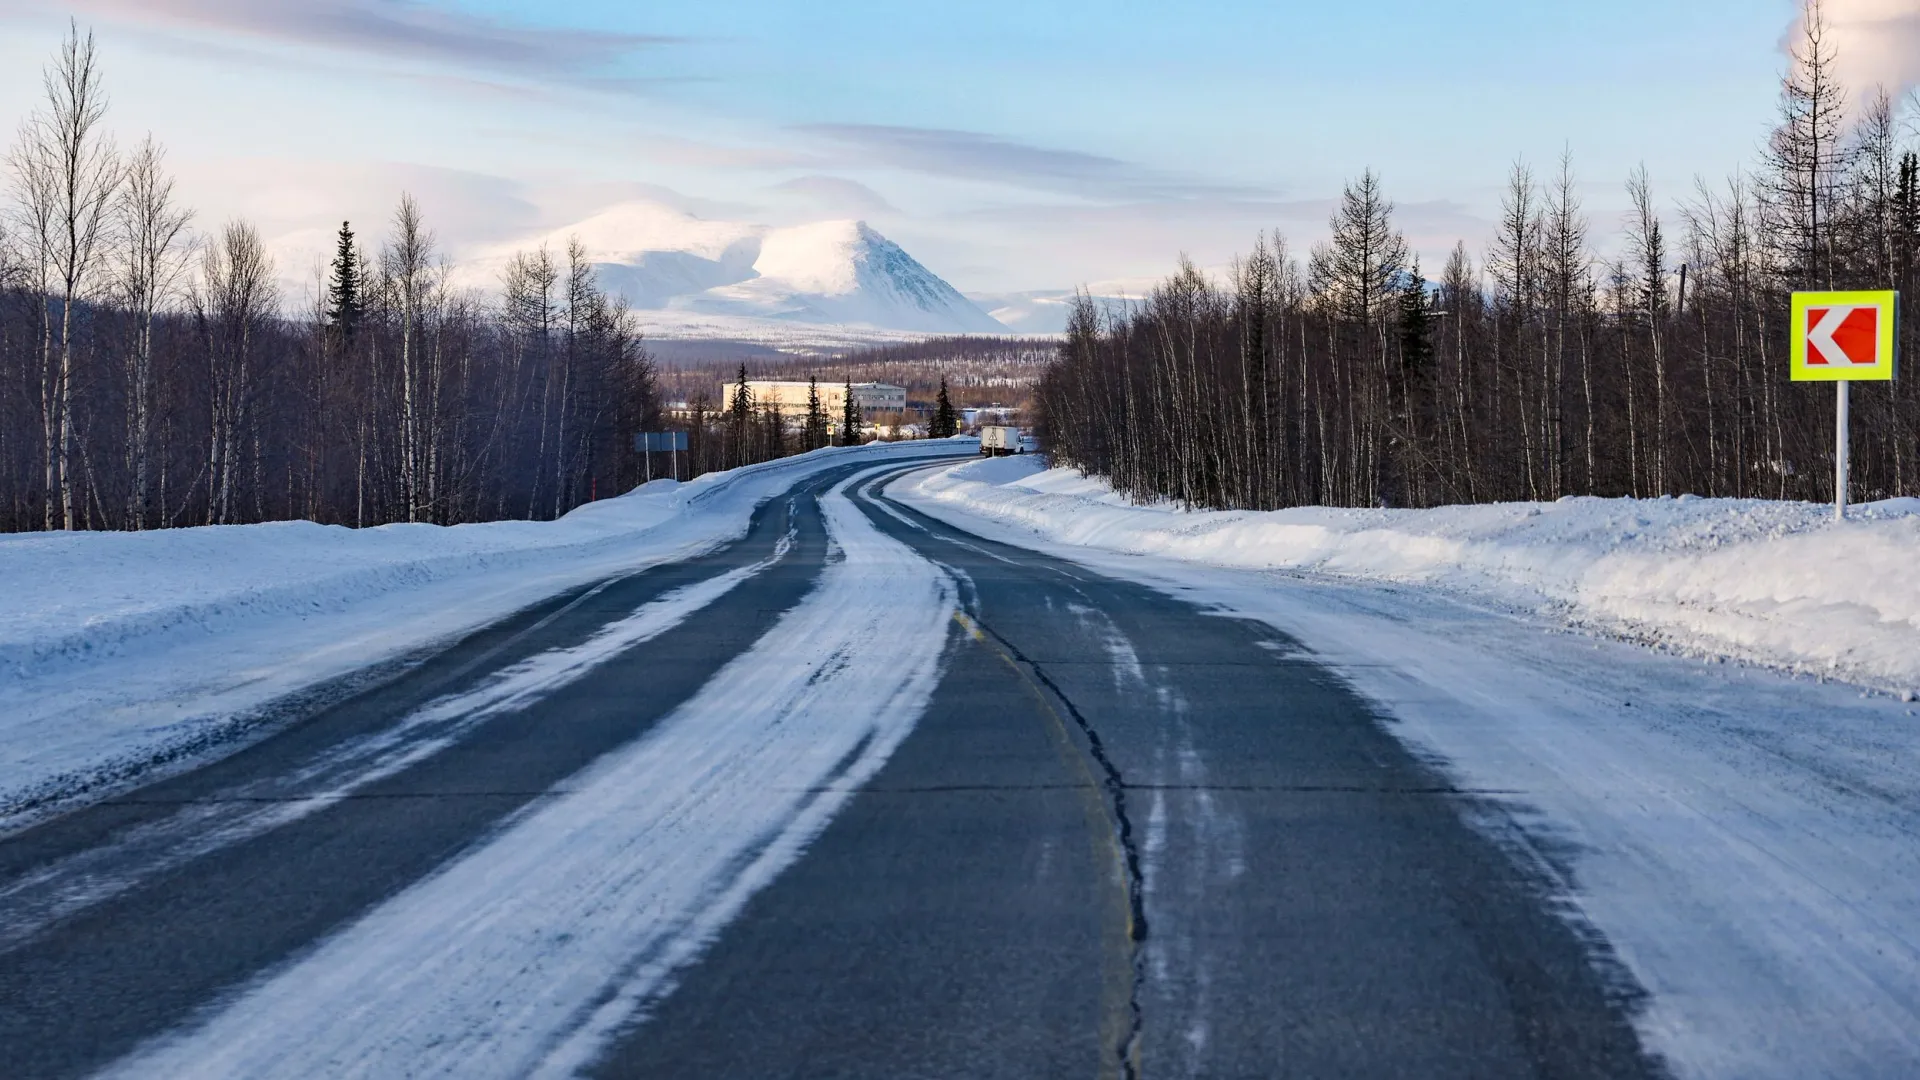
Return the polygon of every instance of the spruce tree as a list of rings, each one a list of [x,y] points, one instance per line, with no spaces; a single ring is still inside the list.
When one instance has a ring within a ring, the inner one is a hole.
[[[737,380],[730,405],[731,420],[736,443],[735,465],[739,466],[747,464],[750,442],[750,424],[752,416],[752,401],[748,384],[746,367],[743,362],[739,368]]]
[[[820,401],[817,376],[810,376],[806,420],[804,436],[805,442],[804,449],[813,450],[829,445],[829,420]]]
[[[860,411],[854,397],[850,380],[844,386],[844,395],[840,444],[844,446],[859,446],[862,441],[862,420]]]
[[[1900,158],[1893,201],[1893,258],[1894,288],[1909,288],[1906,278],[1915,265],[1916,255],[1920,255],[1920,156],[1909,150]]]
[[[1426,292],[1427,285],[1416,260],[1400,295],[1400,337],[1402,366],[1409,376],[1417,375],[1426,369],[1433,356],[1431,327],[1432,311]]]
[[[930,425],[930,435],[935,438],[946,438],[957,434],[959,425],[958,417],[950,399],[947,379],[943,376],[941,380],[936,403],[936,409]]]
[[[337,237],[336,257],[332,263],[326,314],[329,329],[340,341],[352,341],[363,310],[359,272],[359,260],[353,233],[348,222],[343,222]]]

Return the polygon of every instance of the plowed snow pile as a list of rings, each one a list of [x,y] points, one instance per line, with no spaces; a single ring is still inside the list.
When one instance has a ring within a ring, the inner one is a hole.
[[[1806,503],[1699,498],[1623,499],[1571,498],[1553,502],[1394,510],[1295,509],[1272,512],[1184,512],[1174,506],[1134,506],[1103,483],[1067,469],[1047,470],[1038,458],[1009,458],[958,465],[894,486],[894,492],[930,511],[959,511],[1026,531],[1053,542],[1237,568],[1310,572],[1438,587],[1699,653],[1728,656],[1837,677],[1906,694],[1920,685],[1920,499],[1899,499],[1852,508],[1847,523],[1833,522],[1831,507]]]

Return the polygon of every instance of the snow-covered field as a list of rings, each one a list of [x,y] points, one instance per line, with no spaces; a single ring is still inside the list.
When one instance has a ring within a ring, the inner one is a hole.
[[[1409,512],[1304,510],[1273,514],[1193,514],[1129,506],[1097,484],[1017,458],[934,470],[892,488],[906,503],[985,536],[1044,551],[1288,633],[1380,707],[1396,734],[1484,801],[1479,827],[1560,884],[1570,917],[1589,923],[1648,996],[1636,1019],[1643,1038],[1684,1078],[1906,1077],[1920,1074],[1920,934],[1920,706],[1824,677],[1828,670],[1897,688],[1913,687],[1920,654],[1911,566],[1920,552],[1920,521],[1911,502],[1870,508],[1849,525],[1832,525],[1827,507],[1692,500],[1598,501]],[[1582,623],[1684,646],[1687,656],[1580,631]],[[1723,659],[1729,653],[1822,672],[1820,679]]]
[[[996,521],[1058,543],[1242,569],[1287,570],[1432,586],[1508,607],[1547,614],[1688,652],[1737,658],[1848,680],[1903,695],[1920,687],[1920,499],[1900,499],[1851,509],[1848,523],[1835,524],[1829,506],[1753,500],[1568,498],[1557,502],[1449,507],[1421,511],[1306,508],[1268,513],[1220,512],[1185,513],[1171,506],[1134,506],[1102,483],[1028,457],[966,464],[920,479],[910,490],[919,500]]]
[[[579,584],[690,556],[744,534],[754,507],[810,473],[849,461],[906,459],[953,450],[925,442],[830,450],[676,484],[668,480],[578,509],[557,522],[503,522],[465,526],[395,525],[358,531],[301,522],[127,533],[27,534],[0,537],[0,783],[0,820],[22,807],[124,779],[249,719],[269,703],[314,684],[433,645]]]
[[[897,330],[864,325],[795,322],[756,316],[651,309],[643,313],[642,327],[650,340],[702,342],[735,342],[764,347],[793,355],[824,355],[873,346],[916,344],[931,336],[926,332]]]

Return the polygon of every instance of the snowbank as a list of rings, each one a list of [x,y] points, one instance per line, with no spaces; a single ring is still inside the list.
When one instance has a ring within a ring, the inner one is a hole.
[[[1903,693],[1920,689],[1920,500],[1902,499],[1853,508],[1848,523],[1834,523],[1827,505],[1686,497],[1649,500],[1569,498],[1557,502],[1450,507],[1419,511],[1306,508],[1274,512],[1183,512],[1168,506],[1134,506],[1102,483],[1068,469],[1049,470],[1036,458],[1008,458],[957,465],[893,487],[896,493],[931,510],[956,510],[1025,530],[1053,542],[1237,568],[1301,571],[1434,586],[1710,655],[1729,656],[1842,678]]]
[[[587,505],[554,522],[502,522],[456,526],[394,525],[362,530],[295,522],[128,533],[19,534],[0,537],[0,812],[96,782],[102,774],[125,776],[203,735],[214,725],[312,684],[402,656],[585,582],[697,554],[744,534],[754,508],[806,476],[843,462],[899,460],[956,452],[950,444],[921,442],[832,449],[679,483],[659,480],[623,496]]]

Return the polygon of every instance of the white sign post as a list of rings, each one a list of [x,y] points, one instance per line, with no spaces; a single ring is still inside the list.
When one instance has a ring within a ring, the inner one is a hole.
[[[688,434],[684,431],[668,432],[642,433],[634,435],[634,450],[643,456],[645,462],[646,482],[652,482],[651,454],[655,452],[667,452],[671,455],[670,463],[674,480],[679,480],[678,458],[680,453],[688,449]]]
[[[1898,333],[1899,294],[1891,291],[1794,293],[1792,311],[1791,380],[1836,382],[1835,520],[1844,520],[1848,494],[1850,466],[1849,426],[1850,384],[1854,381],[1891,381],[1895,374]]]

